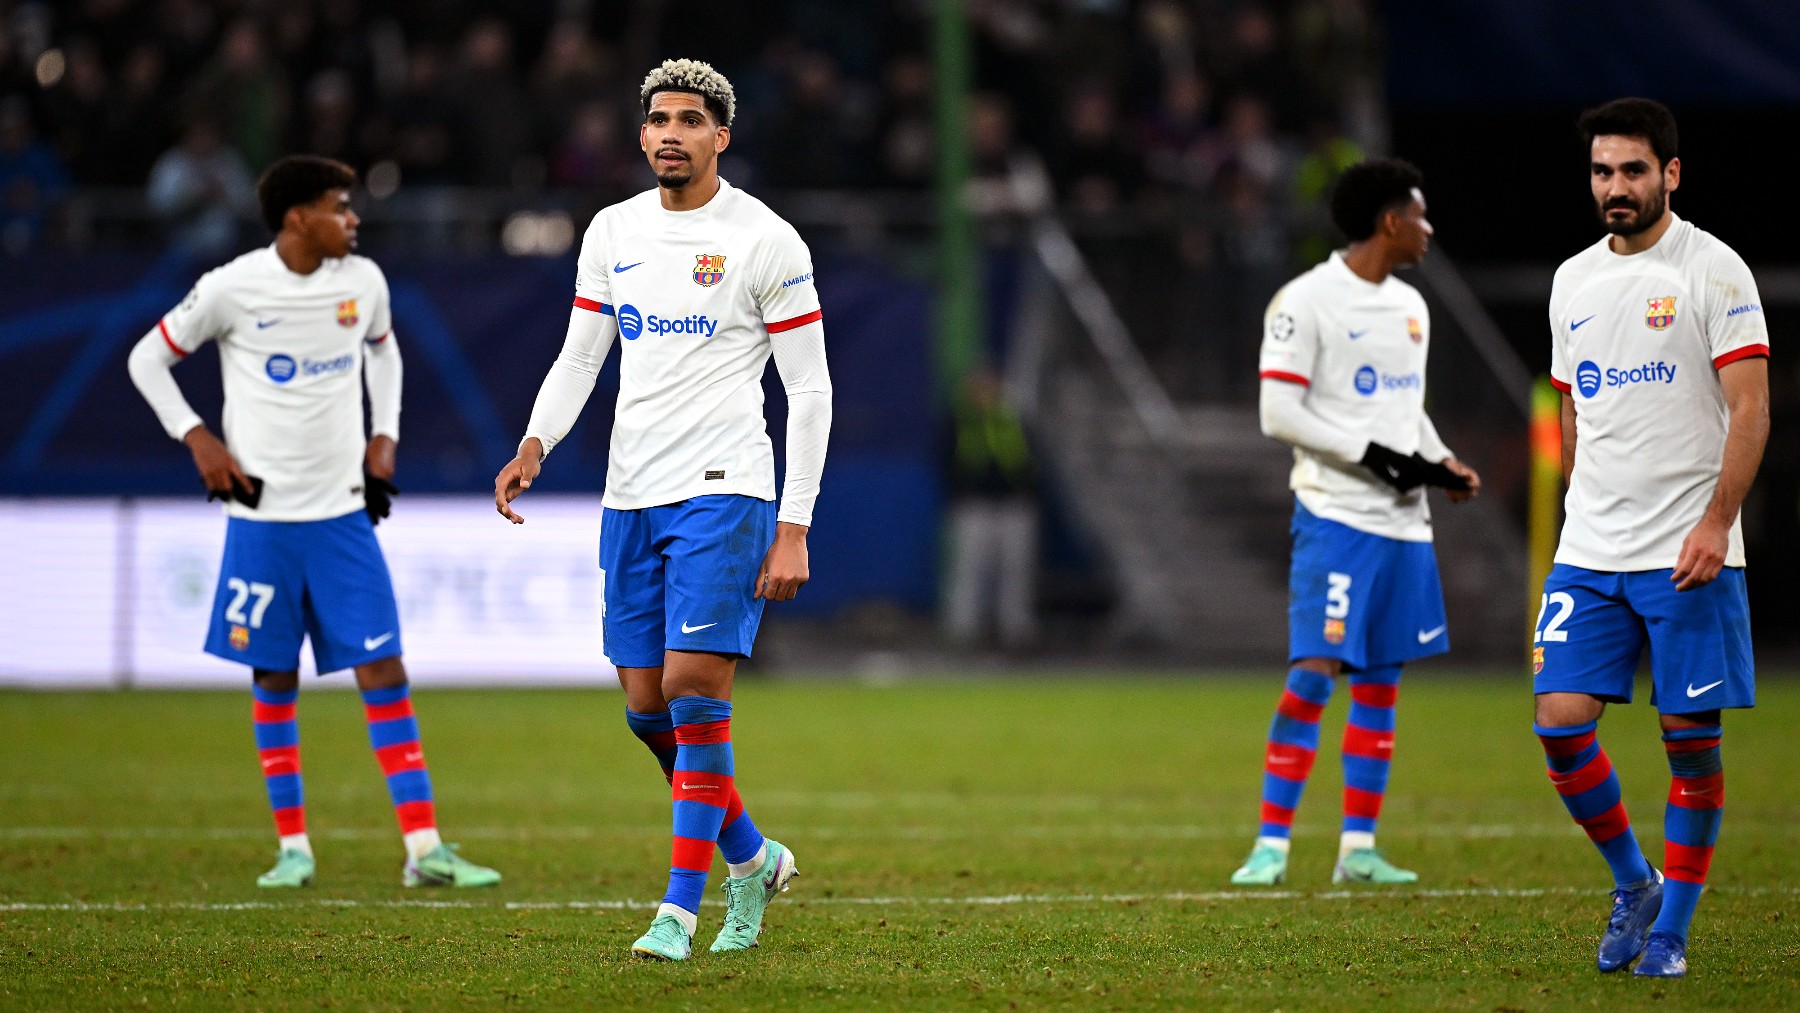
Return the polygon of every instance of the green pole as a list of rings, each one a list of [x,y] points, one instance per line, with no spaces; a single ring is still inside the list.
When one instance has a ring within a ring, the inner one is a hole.
[[[934,359],[939,392],[947,399],[958,389],[963,377],[982,358],[983,282],[976,222],[966,198],[972,167],[967,128],[972,82],[972,49],[968,24],[961,0],[935,0],[933,45],[937,145],[936,194],[938,229]]]
[[[1528,531],[1527,643],[1531,643],[1539,616],[1542,587],[1552,567],[1558,536],[1558,524],[1563,490],[1561,412],[1562,396],[1547,376],[1540,376],[1534,384],[1529,438],[1531,463],[1529,474]],[[1534,672],[1538,661],[1533,644]]]

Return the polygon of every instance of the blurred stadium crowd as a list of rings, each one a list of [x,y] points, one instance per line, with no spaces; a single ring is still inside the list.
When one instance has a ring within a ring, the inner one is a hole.
[[[8,250],[71,241],[57,213],[74,186],[148,187],[158,213],[173,223],[246,204],[254,175],[279,154],[301,150],[340,158],[364,171],[377,198],[410,186],[594,189],[609,197],[641,187],[634,94],[644,68],[669,53],[709,58],[732,78],[740,94],[740,128],[726,171],[760,189],[925,188],[934,169],[930,4],[901,0],[878,12],[817,0],[763,0],[706,6],[636,3],[622,17],[612,5],[571,0],[481,4],[467,0],[321,0],[281,4],[243,0],[0,1],[0,223]],[[1233,256],[1290,261],[1284,238],[1257,226],[1272,206],[1315,203],[1335,168],[1382,144],[1379,36],[1367,0],[1147,0],[977,0],[969,4],[980,93],[968,120],[980,170],[997,173],[1021,147],[1041,155],[1064,205],[1080,214],[1163,218],[1172,205],[1193,204],[1243,225]],[[229,244],[217,231],[189,237],[204,245]]]

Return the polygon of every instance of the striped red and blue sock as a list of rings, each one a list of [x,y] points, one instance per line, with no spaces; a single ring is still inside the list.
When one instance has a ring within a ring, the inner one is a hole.
[[[759,863],[765,839],[748,815],[734,786],[728,799],[725,816],[716,841],[729,866],[739,867]],[[672,783],[678,749],[673,718],[669,712],[642,713],[626,710],[627,724],[658,760],[666,779]],[[732,875],[748,874],[754,867],[741,872],[733,867]]]
[[[1548,773],[1571,816],[1581,825],[1607,861],[1617,885],[1624,886],[1649,880],[1653,873],[1632,830],[1622,799],[1620,784],[1610,760],[1597,741],[1597,720],[1580,725],[1564,727],[1533,725],[1547,755]]]
[[[283,848],[294,848],[311,853],[306,833],[303,786],[300,763],[297,718],[297,689],[284,692],[273,692],[253,683],[253,728],[275,824]]]
[[[1344,785],[1341,851],[1373,846],[1374,835],[1388,784],[1395,731],[1395,708],[1402,667],[1396,665],[1371,668],[1350,673],[1352,698],[1342,744]]]
[[[672,779],[673,838],[669,885],[663,901],[663,909],[676,908],[690,917],[697,914],[719,835],[734,789],[734,759],[730,739],[730,702],[706,697],[688,696],[669,701],[678,749]]]
[[[1665,811],[1665,878],[1662,909],[1652,929],[1686,938],[1693,914],[1705,884],[1722,819],[1724,783],[1721,749],[1722,728],[1718,725],[1705,725],[1664,732],[1663,739],[1673,777]]]
[[[1319,718],[1333,691],[1332,677],[1305,668],[1295,667],[1289,671],[1284,691],[1271,724],[1265,755],[1265,769],[1259,842],[1285,842],[1290,838],[1294,814],[1315,760],[1319,739]]]
[[[439,845],[430,775],[422,752],[419,730],[410,698],[410,686],[404,683],[395,687],[362,691],[371,744],[384,774],[409,855],[417,858]]]

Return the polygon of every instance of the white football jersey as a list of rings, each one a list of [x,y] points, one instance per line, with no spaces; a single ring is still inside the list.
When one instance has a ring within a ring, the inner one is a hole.
[[[177,356],[185,356],[210,339],[219,344],[224,396],[223,427],[225,442],[246,474],[263,479],[265,486],[257,509],[232,501],[226,507],[231,516],[274,521],[307,521],[333,518],[364,508],[362,467],[367,440],[364,430],[362,369],[364,342],[379,343],[392,331],[386,278],[374,262],[359,256],[325,260],[312,274],[299,275],[286,268],[272,245],[246,254],[203,275],[181,303],[157,323],[160,334]]]
[[[666,210],[655,188],[599,212],[586,232],[579,257],[575,305],[615,316],[621,345],[620,383],[603,505],[632,511],[709,494],[740,494],[773,502],[775,493],[772,446],[763,412],[763,375],[772,351],[769,336],[822,319],[809,251],[795,230],[762,202],[720,179],[718,193],[702,207],[684,212]]]
[[[1328,259],[1291,281],[1275,295],[1265,314],[1259,377],[1306,386],[1305,406],[1320,419],[1356,437],[1410,456],[1421,448],[1430,323],[1425,302],[1416,289],[1392,276],[1375,285],[1352,272],[1338,251]],[[1302,505],[1312,513],[1368,533],[1406,541],[1430,541],[1432,536],[1425,488],[1399,493],[1366,469],[1295,446],[1290,485]]]
[[[1549,313],[1553,341],[1552,380],[1576,405],[1576,457],[1565,501],[1566,517],[1555,561],[1591,569],[1622,572],[1669,568],[1677,563],[1682,541],[1703,516],[1721,473],[1728,412],[1716,370],[1732,361],[1769,354],[1768,330],[1755,282],[1745,262],[1718,238],[1670,214],[1674,221],[1653,248],[1635,255],[1616,255],[1605,238],[1563,263],[1555,275]],[[1740,519],[1733,519],[1726,565],[1743,566],[1745,561]]]

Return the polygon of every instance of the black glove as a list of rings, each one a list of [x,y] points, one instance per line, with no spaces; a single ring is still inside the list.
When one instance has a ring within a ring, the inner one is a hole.
[[[373,524],[377,524],[391,513],[392,497],[398,495],[400,490],[388,480],[375,476],[365,468],[364,475],[364,485],[365,509]]]
[[[236,500],[255,510],[259,504],[265,481],[257,476],[247,476],[251,485],[247,490],[232,480],[232,488],[227,490],[207,489],[207,502],[217,500],[227,501]]]
[[[1428,462],[1415,452],[1414,458],[1423,466],[1423,484],[1455,491],[1469,491],[1470,485],[1467,478],[1454,472],[1441,462]]]
[[[1359,464],[1368,468],[1381,480],[1403,494],[1425,483],[1428,466],[1417,454],[1407,456],[1377,443],[1371,442]]]

